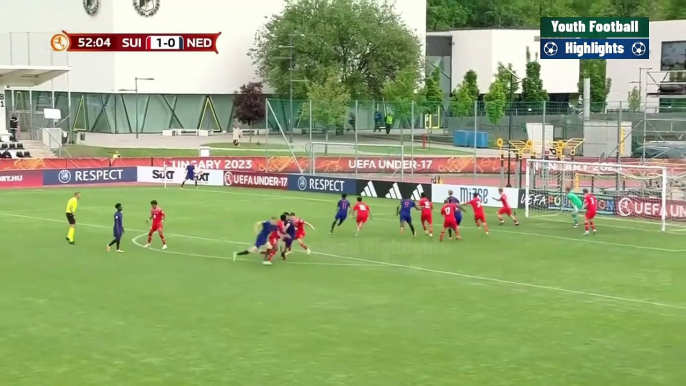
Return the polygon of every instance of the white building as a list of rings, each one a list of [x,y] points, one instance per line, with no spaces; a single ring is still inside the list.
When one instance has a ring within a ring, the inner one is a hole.
[[[686,19],[677,21],[650,22],[650,58],[643,60],[607,60],[607,76],[612,79],[612,87],[607,101],[615,101],[627,103],[628,93],[635,87],[641,91],[643,101],[647,102],[648,110],[653,112],[659,103],[658,97],[645,95],[657,92],[657,87],[654,83],[669,80],[667,70],[684,70],[686,61]]]
[[[466,72],[473,69],[478,75],[478,86],[481,93],[486,93],[498,69],[498,63],[501,62],[505,65],[511,63],[516,73],[521,77],[525,77],[526,55],[527,47],[533,61],[540,56],[539,29],[469,29],[427,33],[427,59],[451,56],[450,64],[443,63],[443,70],[450,73],[450,89],[454,90],[461,82]],[[573,94],[578,93],[579,60],[540,60],[541,68],[541,77],[544,87],[549,94]]]
[[[63,116],[72,115],[77,129],[116,132],[157,131],[170,127],[195,128],[209,124],[211,128],[228,128],[233,114],[232,94],[247,82],[257,81],[253,64],[247,53],[253,46],[256,33],[267,21],[270,16],[279,13],[283,8],[286,0],[254,0],[247,2],[224,0],[207,0],[199,2],[184,0],[21,0],[0,0],[3,18],[0,24],[0,64],[65,65],[71,66],[68,85],[66,75],[34,89],[29,99],[27,90],[7,95],[16,110],[35,110],[46,103],[55,103],[63,112]],[[63,30],[73,33],[222,33],[218,40],[218,53],[160,52],[97,53],[91,52],[56,53],[50,50],[50,37]],[[414,30],[421,42],[425,42],[426,20],[426,2],[416,0],[389,0],[410,28]],[[116,94],[123,89],[133,89],[135,77],[155,79],[139,83],[139,93],[146,95],[141,98],[128,94]],[[159,7],[150,17],[141,16],[136,8],[141,4],[149,10]],[[44,102],[51,98],[49,90],[57,90],[56,101]],[[72,93],[69,99],[64,92],[69,88]],[[139,121],[140,128],[132,126],[134,121]],[[134,119],[137,110],[139,119]]]

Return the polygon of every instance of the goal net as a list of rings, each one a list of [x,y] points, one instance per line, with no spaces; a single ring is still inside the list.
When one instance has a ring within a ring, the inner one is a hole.
[[[528,159],[526,163],[526,176],[525,195],[521,198],[524,203],[526,217],[545,216],[553,216],[565,212],[571,212],[573,207],[568,197],[567,188],[583,201],[583,190],[586,189],[598,199],[597,215],[620,220],[660,224],[662,231],[666,229],[667,224],[681,226],[686,225],[686,203],[680,189],[672,189],[673,185],[668,177],[668,168],[660,166],[627,165],[619,164],[572,162],[552,160]]]
[[[324,174],[328,172],[339,172],[346,171],[356,176],[360,173],[382,173],[392,177],[399,176],[400,181],[404,181],[405,169],[412,169],[412,166],[405,157],[404,146],[399,144],[376,144],[354,143],[318,142],[312,142],[307,145],[310,158],[309,173],[313,175],[317,173]]]

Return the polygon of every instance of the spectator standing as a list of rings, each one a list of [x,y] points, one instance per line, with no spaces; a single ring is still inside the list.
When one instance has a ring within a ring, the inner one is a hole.
[[[393,124],[393,118],[392,114],[388,113],[385,118],[386,133],[389,134]]]
[[[373,133],[374,132],[379,131],[380,133],[384,125],[383,120],[383,116],[381,112],[377,110],[374,115],[374,120],[375,124]]]

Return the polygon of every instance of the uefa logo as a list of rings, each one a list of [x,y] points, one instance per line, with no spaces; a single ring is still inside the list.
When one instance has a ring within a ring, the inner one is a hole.
[[[232,184],[232,174],[230,171],[226,171],[224,175],[224,180],[225,186],[231,186]]]
[[[61,170],[58,175],[58,179],[60,183],[65,184],[70,182],[72,176],[70,171],[68,170]]]
[[[307,178],[304,176],[300,176],[298,180],[298,188],[301,190],[306,190],[307,186]]]

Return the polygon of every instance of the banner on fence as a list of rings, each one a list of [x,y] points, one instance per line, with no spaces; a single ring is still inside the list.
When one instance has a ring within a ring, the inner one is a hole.
[[[375,197],[393,199],[407,199],[418,200],[421,198],[421,194],[424,193],[428,198],[432,198],[432,185],[430,184],[407,183],[401,182],[384,181],[362,180],[358,180],[357,185],[357,195],[368,197]]]
[[[451,190],[454,196],[462,203],[466,203],[472,199],[474,194],[478,194],[481,199],[483,206],[488,207],[502,207],[502,203],[496,199],[500,198],[498,187],[482,186],[452,185],[440,184],[434,184],[432,188],[433,190],[433,202],[438,203],[442,203],[448,196]],[[513,188],[504,188],[504,194],[506,195],[509,205],[514,208],[518,207],[519,197],[519,189]]]
[[[661,218],[663,208],[661,199],[655,198],[627,197],[616,198],[616,214],[621,217],[637,217],[657,220]],[[666,200],[666,218],[670,220],[682,221],[686,221],[686,201]]]
[[[518,208],[523,209],[527,200],[529,200],[529,205],[530,209],[543,210],[571,211],[572,207],[565,194],[561,192],[554,192],[538,190],[530,190],[528,197],[525,190],[521,188]],[[608,195],[595,195],[598,201],[597,208],[597,213],[605,215],[614,215],[616,208],[616,200],[614,196]]]
[[[186,173],[185,169],[175,168],[170,168],[154,167],[138,167],[137,176],[137,181],[145,183],[157,183],[180,184],[184,181]],[[223,186],[223,172],[215,170],[209,170],[196,173],[199,185],[212,186]]]
[[[27,171],[18,170],[14,171],[0,171],[0,189],[13,188],[24,188],[39,187],[43,186],[43,173],[40,171]]]
[[[357,194],[357,181],[353,179],[349,179],[325,177],[314,176],[294,175],[288,175],[288,190],[314,192]]]
[[[132,182],[137,182],[137,168],[132,167],[128,168],[108,168],[86,169],[77,169],[47,170],[43,171],[43,185],[69,185],[84,184],[107,183]]]
[[[260,188],[283,189],[283,190],[288,189],[288,176],[284,175],[264,173],[256,173],[237,171],[224,171],[224,186],[233,187],[249,187]]]

